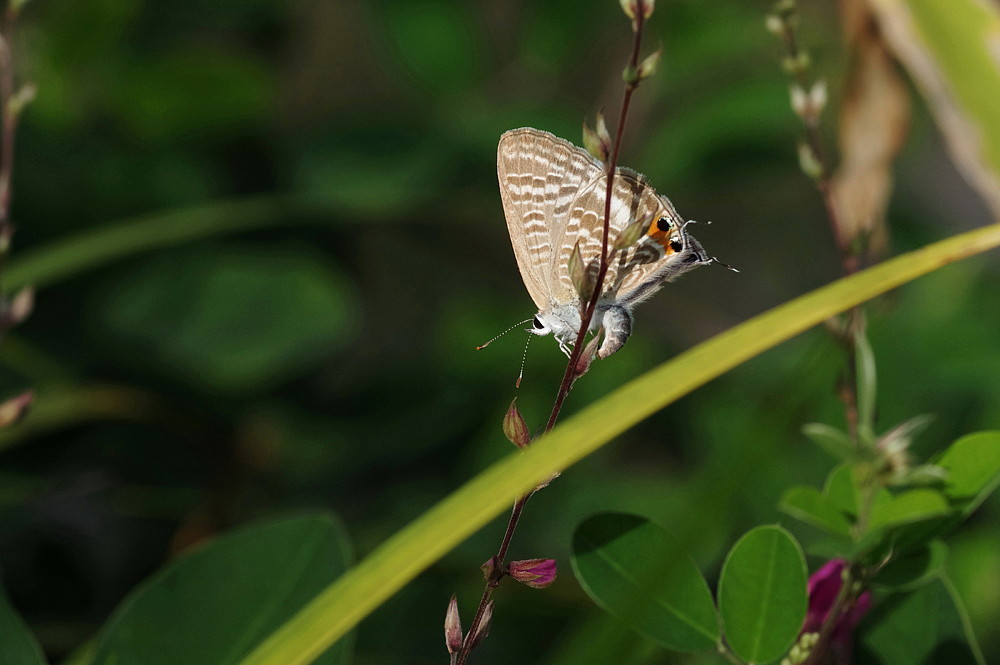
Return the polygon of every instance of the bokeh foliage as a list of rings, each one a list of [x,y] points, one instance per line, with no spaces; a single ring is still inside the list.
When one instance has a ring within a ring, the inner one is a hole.
[[[360,554],[368,551],[507,450],[498,425],[514,391],[521,345],[518,336],[476,354],[472,347],[532,313],[509,249],[494,178],[494,143],[503,130],[529,124],[577,141],[581,119],[617,105],[628,36],[615,2],[464,3],[453,0],[177,2],[34,0],[16,34],[21,72],[40,86],[20,132],[15,180],[15,261],[67,237],[140,215],[152,222],[207,203],[219,217],[262,194],[275,200],[265,223],[240,233],[191,239],[111,261],[46,284],[33,317],[0,343],[0,390],[37,389],[38,409],[0,445],[0,571],[9,596],[51,655],[63,656],[91,636],[125,594],[180,547],[227,526],[301,507],[329,507],[341,516]],[[595,366],[570,397],[572,411],[712,333],[834,278],[839,271],[819,201],[795,165],[796,126],[773,40],[762,27],[766,3],[661,1],[649,40],[665,45],[661,74],[639,90],[622,160],[647,174],[687,217],[715,222],[696,233],[705,247],[742,271],[698,270],[639,309],[637,333],[620,354]],[[603,509],[639,513],[692,538],[701,570],[717,571],[727,547],[753,524],[783,521],[776,504],[786,486],[820,483],[832,463],[799,433],[804,422],[838,422],[840,408],[833,391],[843,356],[822,331],[813,331],[739,368],[646,421],[536,496],[514,544],[515,557],[554,556],[567,563],[572,528],[585,516]],[[1000,422],[998,266],[995,255],[951,266],[879,301],[870,311],[870,331],[879,366],[879,423],[889,425],[924,412],[936,417],[916,446],[924,456],[966,433]],[[505,587],[489,646],[475,655],[482,662],[576,663],[573,654],[613,662],[706,662],[648,651],[637,637],[623,644],[568,574],[545,592]],[[449,596],[477,597],[476,565],[493,549],[499,526],[477,533],[360,626],[357,662],[442,662],[440,626]],[[894,247],[908,249],[992,221],[952,167],[926,111],[919,107],[889,215]],[[948,566],[988,655],[1000,653],[1000,570],[995,497],[953,544]],[[530,423],[542,424],[563,360],[549,339],[530,347],[519,403]],[[821,3],[805,3],[803,25],[836,100],[842,60],[836,15]]]

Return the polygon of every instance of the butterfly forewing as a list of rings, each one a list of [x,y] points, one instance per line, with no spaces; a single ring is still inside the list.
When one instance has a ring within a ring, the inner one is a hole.
[[[505,132],[499,142],[497,164],[498,178],[505,215],[517,263],[527,290],[539,309],[549,309],[555,292],[560,289],[554,278],[556,261],[567,235],[567,218],[580,192],[602,174],[602,165],[586,152],[566,141],[546,132],[530,128],[522,128]],[[566,262],[559,262],[565,271]]]

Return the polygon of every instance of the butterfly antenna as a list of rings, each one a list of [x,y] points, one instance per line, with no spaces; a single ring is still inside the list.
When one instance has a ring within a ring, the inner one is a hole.
[[[717,264],[731,271],[739,273],[740,271],[734,267],[724,263],[720,261],[714,256],[709,258],[711,262]],[[699,223],[695,220],[687,220],[681,227],[682,234],[687,225]],[[707,221],[703,223],[706,225],[710,225],[713,223],[711,221]]]
[[[533,321],[533,319],[527,319],[516,324],[499,334],[494,337],[483,344],[476,347],[476,350],[481,350],[486,348],[489,344],[515,329],[520,326]]]
[[[711,262],[719,265],[731,271],[738,273],[741,272],[736,268],[720,261],[715,257],[709,257]]]
[[[529,334],[526,341],[523,352],[522,357],[521,365],[519,374],[515,383],[515,388],[519,388],[523,375],[528,347],[534,335]]]

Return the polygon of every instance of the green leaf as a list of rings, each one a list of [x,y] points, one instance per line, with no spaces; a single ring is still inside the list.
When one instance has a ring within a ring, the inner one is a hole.
[[[787,490],[780,501],[779,507],[783,512],[812,525],[839,535],[845,535],[849,533],[851,524],[839,509],[834,502],[814,488],[806,486],[795,486]]]
[[[21,618],[9,603],[2,589],[0,589],[0,646],[0,660],[5,665],[44,665],[46,661],[41,648],[32,634]]]
[[[158,248],[171,246],[206,237],[275,225],[285,222],[292,207],[288,201],[274,196],[219,202],[146,215],[117,222],[101,228],[91,229],[44,246],[19,253],[17,259],[11,262],[4,274],[5,287],[12,291],[29,284],[38,289],[88,270],[121,258]]]
[[[946,470],[948,474],[946,482],[945,493],[951,500],[959,504],[967,514],[973,510],[995,489],[1000,481],[1000,431],[985,431],[967,435],[957,440],[936,460],[936,464]]]
[[[872,582],[879,587],[893,591],[909,591],[917,588],[927,583],[942,571],[947,557],[947,545],[941,541],[933,541],[924,547],[910,552],[903,556],[893,560],[880,570]]]
[[[955,236],[883,262],[785,304],[726,331],[642,375],[594,403],[537,440],[527,449],[497,462],[377,548],[365,560],[319,594],[317,598],[242,661],[241,665],[302,665],[339,638],[414,577],[500,513],[509,510],[511,498],[534,488],[539,482],[581,460],[636,423],[726,371],[842,311],[944,265],[1000,245],[1000,225],[993,225]]]
[[[93,661],[94,665],[120,665],[131,662],[147,665],[224,665],[236,663],[306,603],[323,587],[343,572],[349,562],[347,539],[329,515],[304,515],[247,527],[224,535],[173,561],[168,567],[141,585],[126,598],[106,625]],[[327,652],[315,661],[327,665],[348,662],[349,638],[328,649],[321,649],[312,656]]]
[[[950,665],[986,665],[972,634],[964,608],[947,579],[941,578],[911,593],[896,594],[877,607],[865,618],[860,627],[860,650],[858,662],[867,665],[927,665],[940,663]]]
[[[849,436],[841,430],[822,423],[809,423],[803,427],[803,434],[836,459],[841,460],[849,460],[855,453],[855,447]]]
[[[807,572],[803,553],[799,545],[787,531],[777,526],[762,526],[751,530],[737,542],[729,553],[723,566],[719,584],[719,605],[727,641],[734,652],[746,662],[767,662],[782,656],[794,642],[802,626],[807,607]]]
[[[118,280],[100,310],[101,319],[111,336],[123,348],[132,348],[146,363],[210,390],[237,392],[279,382],[309,368],[345,339],[353,318],[352,294],[341,274],[307,248],[246,245],[180,248],[147,261],[126,279]]]
[[[894,496],[884,501],[878,501],[874,503],[869,527],[875,529],[903,525],[943,516],[949,513],[951,509],[948,503],[940,492],[930,489],[914,489]]]
[[[617,513],[605,513],[590,517],[580,524],[574,534],[572,563],[576,576],[589,596],[604,609],[636,630],[675,651],[700,651],[714,648],[720,638],[714,604],[707,584],[693,561],[662,528],[639,516]]]
[[[853,517],[857,516],[859,501],[859,491],[853,466],[848,464],[841,464],[834,468],[827,477],[823,492],[834,506],[847,515]]]

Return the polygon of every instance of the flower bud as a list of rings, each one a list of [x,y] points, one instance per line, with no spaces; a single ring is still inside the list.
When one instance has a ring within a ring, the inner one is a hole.
[[[27,391],[19,395],[1,402],[0,403],[0,428],[4,428],[14,424],[24,417],[34,398],[34,393],[31,391]]]
[[[582,303],[589,302],[594,290],[596,283],[597,265],[593,263],[585,265],[583,260],[579,241],[577,241],[569,258],[568,265],[568,269],[571,280],[579,296]]]
[[[447,650],[451,654],[457,653],[462,648],[463,637],[456,596],[452,595],[448,607],[444,626]]]
[[[788,74],[796,76],[802,74],[810,67],[811,60],[807,52],[803,51],[794,56],[790,56],[784,59],[782,64],[784,69]]]
[[[14,296],[9,303],[4,303],[0,300],[0,332],[10,328],[24,321],[30,314],[33,308],[34,302],[34,290],[30,287],[25,287]]]
[[[13,116],[17,116],[23,111],[25,107],[33,101],[37,92],[37,88],[35,84],[30,82],[25,84],[15,92],[8,102],[8,112]]]
[[[782,35],[785,29],[785,24],[781,17],[775,14],[771,14],[766,17],[765,25],[767,30],[773,34],[778,35]]]
[[[611,138],[608,132],[603,113],[599,111],[596,117],[594,129],[591,129],[584,121],[583,128],[583,144],[585,148],[591,155],[605,164],[607,164],[611,149]]]
[[[640,219],[636,219],[625,227],[616,238],[612,247],[614,251],[624,250],[636,244],[650,226],[652,222],[652,217],[655,212]]]
[[[530,442],[530,433],[523,417],[520,413],[516,406],[516,399],[515,397],[504,416],[502,426],[505,436],[515,445],[519,448],[524,448],[528,446]]]
[[[656,73],[662,56],[662,46],[654,52],[642,60],[639,64],[637,70],[637,76],[640,81],[650,77]]]
[[[544,588],[550,585],[555,581],[557,574],[557,568],[555,559],[528,559],[530,560],[514,561],[509,565],[508,574],[514,579],[533,588]]]
[[[641,11],[643,19],[648,19],[653,13],[655,6],[655,0],[620,0],[620,4],[626,16],[634,21]]]
[[[790,85],[790,101],[793,112],[800,117],[805,117],[808,110],[808,96],[805,90],[797,84]]]
[[[491,599],[485,608],[479,625],[474,635],[470,636],[470,650],[479,645],[489,634],[492,622],[493,608],[494,603]]]
[[[483,571],[484,579],[488,582],[496,582],[502,579],[503,574],[495,556],[493,556],[479,567]]]
[[[804,142],[800,142],[798,146],[798,152],[800,167],[805,174],[812,179],[816,180],[822,177],[825,171],[822,163],[810,145]]]

